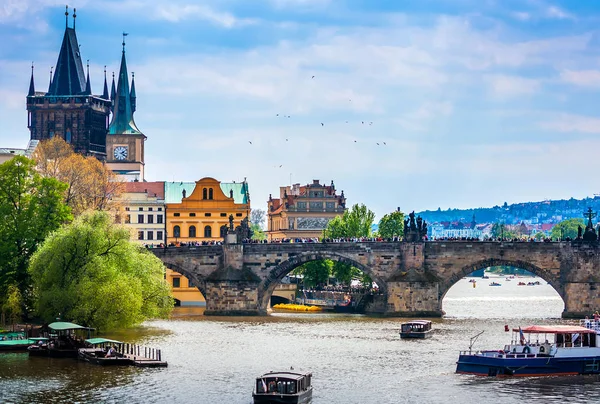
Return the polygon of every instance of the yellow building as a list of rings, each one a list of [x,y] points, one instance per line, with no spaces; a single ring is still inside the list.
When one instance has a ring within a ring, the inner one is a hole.
[[[229,217],[233,216],[234,227],[240,225],[242,220],[250,217],[250,199],[247,181],[236,183],[222,183],[212,178],[207,177],[195,182],[165,182],[165,193],[167,236],[167,244],[176,244],[194,242],[203,242],[222,241],[221,230],[222,226],[229,226]]]
[[[337,216],[341,216],[345,210],[346,201],[343,190],[338,196],[333,181],[329,186],[319,183],[319,180],[313,180],[313,183],[302,186],[295,184],[291,186],[280,187],[280,194],[278,200],[269,196],[267,211],[267,224],[268,228],[267,235],[269,241],[302,238],[320,238],[329,221]]]
[[[205,306],[206,304],[204,297],[192,281],[177,272],[167,269],[166,276],[167,282],[171,285],[173,297],[176,299],[176,306]]]

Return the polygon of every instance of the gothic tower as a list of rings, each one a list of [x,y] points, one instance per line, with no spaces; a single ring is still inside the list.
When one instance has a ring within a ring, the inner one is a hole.
[[[123,38],[123,50],[116,91],[114,85],[114,76],[111,91],[112,110],[113,114],[106,137],[107,165],[112,171],[128,180],[144,181],[144,144],[146,137],[137,127],[134,121],[133,114],[136,109],[136,97],[134,77],[132,72],[131,90],[129,84],[125,53],[125,42]]]
[[[91,155],[103,161],[106,157],[106,134],[108,126],[110,110],[110,100],[105,96],[92,95],[89,74],[89,64],[86,78],[75,31],[76,9],[73,10],[73,28],[68,27],[68,6],[65,15],[66,17],[66,26],[61,48],[51,81],[47,92],[36,92],[34,87],[33,70],[27,97],[28,126],[32,140],[46,140],[58,135],[72,145],[75,151],[84,155]]]

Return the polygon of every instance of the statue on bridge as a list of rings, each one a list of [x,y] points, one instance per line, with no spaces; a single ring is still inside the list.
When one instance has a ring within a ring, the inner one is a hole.
[[[234,226],[233,221],[234,223],[234,218],[232,214],[230,214],[229,219],[229,230],[232,231],[234,230]]]
[[[244,241],[245,240],[249,240],[252,238],[253,232],[250,226],[249,222],[248,217],[247,217],[242,220],[240,225],[236,227],[237,242],[240,243]]]
[[[588,218],[588,222],[584,233],[582,237],[584,241],[598,241],[598,234],[595,229],[592,222],[592,218],[596,216],[596,213],[592,211],[592,207],[589,207],[587,212],[583,216]],[[578,237],[579,239],[581,235],[579,231]],[[581,226],[579,226],[579,230],[581,230]]]
[[[409,217],[404,222],[404,240],[409,242],[413,242],[422,241],[426,238],[427,234],[427,225],[426,221],[419,216],[415,219],[415,215],[414,211],[408,215]]]

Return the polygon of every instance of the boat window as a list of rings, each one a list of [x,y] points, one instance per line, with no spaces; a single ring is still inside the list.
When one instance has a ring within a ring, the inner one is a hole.
[[[286,390],[285,382],[283,382],[279,381],[277,384],[277,392],[281,394],[285,394]]]
[[[287,390],[289,394],[295,394],[296,392],[296,383],[295,381],[291,381],[289,382],[288,383],[288,390]]]
[[[266,391],[266,385],[264,381],[265,380],[258,380],[256,389],[258,393],[265,393]]]
[[[592,347],[596,347],[596,336],[598,336],[594,333],[595,334],[588,334],[589,338],[589,346]]]

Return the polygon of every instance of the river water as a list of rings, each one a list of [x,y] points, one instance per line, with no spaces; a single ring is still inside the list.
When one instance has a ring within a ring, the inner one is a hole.
[[[30,358],[25,354],[0,354],[0,402],[23,403],[227,403],[252,403],[251,393],[255,377],[266,371],[290,369],[312,371],[314,389],[313,404],[388,403],[475,403],[499,402],[503,404],[531,402],[548,403],[597,403],[600,399],[600,380],[597,376],[500,379],[454,374],[458,351],[467,349],[470,337],[484,330],[474,348],[497,349],[509,342],[510,334],[504,332],[504,324],[514,327],[539,324],[569,323],[560,319],[564,303],[551,287],[538,278],[542,284],[538,286],[517,286],[517,280],[507,281],[500,279],[502,287],[491,287],[488,280],[479,279],[475,288],[465,279],[458,282],[447,294],[443,302],[446,317],[435,320],[433,338],[421,341],[400,340],[398,331],[402,319],[376,318],[360,315],[276,313],[265,318],[220,318],[200,316],[196,309],[178,308],[172,320],[146,322],[144,326],[125,333],[106,335],[113,338],[160,348],[169,364],[168,369],[103,368],[67,359]]]

